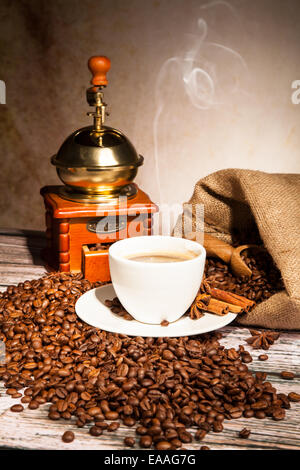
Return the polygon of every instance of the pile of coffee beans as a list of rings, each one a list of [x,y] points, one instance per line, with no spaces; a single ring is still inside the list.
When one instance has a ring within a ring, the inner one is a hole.
[[[283,290],[284,287],[280,272],[274,264],[272,259],[267,251],[257,251],[249,249],[249,253],[246,251],[242,253],[242,258],[252,271],[252,278],[244,277],[238,278],[232,274],[230,267],[224,262],[215,258],[207,258],[206,262],[205,271],[206,279],[211,286],[215,287],[241,295],[253,300],[257,303],[267,299],[277,292]]]
[[[88,245],[89,251],[99,251],[108,250],[110,245],[109,243],[103,244],[105,243],[96,243],[98,244],[94,244]]]
[[[13,406],[12,411],[20,412],[26,404],[29,409],[36,409],[48,403],[48,415],[50,420],[73,420],[78,427],[88,426],[91,436],[100,436],[104,432],[115,432],[121,423],[130,427],[135,427],[139,446],[144,448],[175,449],[188,445],[193,439],[202,440],[209,431],[222,432],[224,421],[241,417],[262,419],[268,417],[277,420],[283,419],[291,401],[298,401],[300,397],[295,393],[290,401],[289,396],[277,392],[270,382],[266,381],[266,374],[249,372],[246,362],[251,362],[251,356],[243,347],[226,349],[218,343],[222,335],[218,332],[199,336],[174,338],[143,338],[109,333],[92,327],[82,322],[75,313],[75,303],[81,294],[95,286],[78,274],[54,273],[37,280],[29,281],[10,287],[0,295],[0,339],[6,343],[6,363],[0,367],[0,377],[4,382],[8,394],[21,400],[22,405]],[[71,442],[74,438],[73,433],[63,435],[64,442]],[[136,441],[127,439],[125,445],[134,446]]]

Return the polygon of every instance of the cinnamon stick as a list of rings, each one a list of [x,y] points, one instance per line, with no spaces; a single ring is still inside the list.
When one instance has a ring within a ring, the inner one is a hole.
[[[241,306],[234,305],[229,303],[225,302],[212,298],[211,301],[219,302],[218,303],[218,307],[219,305],[221,309],[222,305],[224,308],[228,307],[229,311],[230,312],[240,314],[245,312],[246,310]]]
[[[249,299],[243,296],[237,295],[239,294],[231,293],[231,296],[238,300],[240,300],[240,301],[245,303],[251,307],[255,305],[255,301]]]
[[[204,306],[203,310],[204,310],[210,313],[213,313],[220,316],[226,315],[229,311],[229,305],[216,299],[212,298],[211,298],[208,305]]]
[[[196,298],[190,308],[189,314],[192,319],[198,319],[203,316],[203,312],[207,312],[216,314],[221,316],[227,314],[229,311],[229,305],[216,299],[212,299],[210,295],[200,293]]]
[[[241,307],[246,311],[249,311],[250,307],[254,306],[255,302],[246,298],[230,292],[227,292],[217,288],[211,288],[210,291],[211,296],[214,298],[227,303]]]
[[[190,309],[190,318],[197,319],[203,316],[202,312],[209,312],[221,316],[226,315],[229,311],[233,313],[240,314],[244,312],[248,312],[255,303],[254,301],[230,292],[227,292],[217,288],[211,288],[202,284],[201,289]]]

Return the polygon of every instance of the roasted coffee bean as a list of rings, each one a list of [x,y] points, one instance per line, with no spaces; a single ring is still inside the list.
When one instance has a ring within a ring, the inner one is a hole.
[[[95,426],[99,427],[100,429],[104,430],[108,428],[108,423],[107,423],[103,421],[95,421]]]
[[[213,425],[213,431],[216,432],[222,432],[223,430],[223,426],[221,422],[214,422]]]
[[[104,419],[104,417],[102,413],[101,412],[101,408],[96,406],[90,408],[89,407],[87,411],[90,416],[95,417],[98,419],[100,417]]]
[[[182,447],[182,442],[177,438],[173,438],[175,439],[171,439],[170,442],[172,446],[173,449],[176,449]]]
[[[132,406],[130,405],[125,405],[123,408],[123,414],[127,416],[129,416],[133,414],[133,410],[134,411]]]
[[[117,375],[121,377],[126,377],[129,371],[129,369],[128,365],[123,363],[122,365],[121,363],[117,370]]]
[[[116,420],[120,417],[119,416],[118,412],[110,411],[105,413],[105,418],[108,420]]]
[[[259,410],[255,412],[255,417],[258,419],[265,419],[266,417],[266,413],[264,411],[260,410]]]
[[[40,408],[39,407],[39,403],[37,401],[33,400],[28,404],[28,408],[32,410]]]
[[[201,445],[200,450],[210,450],[210,447],[206,446],[202,446]]]
[[[198,441],[203,440],[207,433],[205,430],[201,429],[199,429],[195,434],[195,439]]]
[[[59,413],[55,411],[50,411],[48,415],[49,419],[53,420],[57,420],[60,419],[60,415]]]
[[[90,435],[97,437],[98,436],[102,435],[103,431],[100,427],[94,426],[92,426],[89,430]]]
[[[250,436],[251,432],[249,429],[245,428],[243,428],[239,433],[239,437],[240,437],[244,439],[246,439]]]
[[[130,417],[125,417],[123,420],[124,425],[129,426],[127,427],[131,427],[135,425],[136,424],[136,420],[134,418]]]
[[[82,400],[86,401],[90,401],[91,400],[91,396],[90,394],[86,392],[82,392],[80,396]]]
[[[16,404],[12,406],[11,406],[10,410],[13,412],[21,412],[25,409],[24,408],[21,404]]]
[[[288,395],[289,400],[292,402],[299,402],[300,400],[300,394],[294,393],[295,392],[290,392]]]
[[[252,362],[253,359],[252,358],[250,354],[249,353],[246,353],[242,354],[242,361],[247,364],[248,363]]]
[[[266,354],[261,354],[263,355],[259,355],[258,358],[260,361],[264,361],[268,360],[268,355]]]
[[[174,355],[170,350],[166,349],[164,350],[162,355],[163,359],[170,360],[172,360],[174,357]]]
[[[256,402],[251,405],[251,408],[256,411],[259,410],[263,410],[267,408],[268,408],[268,404],[267,401],[263,400],[261,400]]]
[[[272,406],[279,406],[284,409],[290,409],[290,401],[288,396],[282,393],[279,393],[277,396],[278,400],[273,400],[272,404],[274,405]]]
[[[135,439],[132,437],[125,437],[124,440],[124,444],[128,447],[133,447],[135,444]]]
[[[191,433],[187,432],[188,431],[183,431],[179,430],[178,432],[178,436],[181,442],[186,443],[190,443],[192,441],[192,437]]]
[[[152,440],[151,436],[147,435],[145,435],[140,438],[140,446],[143,448],[150,448],[152,444]]]
[[[284,419],[285,415],[285,410],[281,408],[275,408],[272,413],[272,416],[275,421],[278,421]]]
[[[107,429],[108,432],[114,432],[119,428],[120,424],[119,422],[112,422],[114,423],[110,423]]]
[[[158,450],[168,450],[172,448],[172,444],[170,442],[163,440],[159,442],[158,442],[155,447]]]
[[[282,371],[280,374],[281,377],[286,380],[291,380],[295,378],[295,374],[293,372],[287,371]]]
[[[31,399],[29,396],[24,396],[21,398],[21,402],[25,404],[26,403],[30,403]]]
[[[175,429],[169,428],[171,429],[166,429],[164,433],[165,436],[167,440],[170,440],[178,437],[178,433]]]
[[[75,438],[75,436],[73,432],[71,431],[66,431],[62,436],[62,440],[63,442],[68,443],[72,442]]]
[[[143,426],[138,426],[136,429],[136,433],[139,435],[146,435],[147,433],[147,428]]]
[[[147,429],[147,433],[151,436],[153,437],[154,436],[159,435],[163,432],[162,431],[161,427],[156,425],[157,426],[153,425],[155,426],[151,426]]]

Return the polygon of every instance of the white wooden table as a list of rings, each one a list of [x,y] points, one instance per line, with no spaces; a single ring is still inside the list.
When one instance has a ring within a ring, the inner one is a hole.
[[[31,449],[124,449],[123,440],[125,436],[135,436],[134,429],[122,426],[114,433],[105,433],[99,437],[93,437],[89,435],[87,428],[78,428],[67,421],[50,421],[47,417],[48,403],[36,410],[25,409],[22,413],[14,413],[10,411],[10,406],[19,402],[6,394],[2,383],[0,381],[0,448]],[[206,445],[213,449],[232,449],[239,450],[262,449],[300,449],[300,403],[292,403],[291,409],[287,410],[285,419],[281,421],[275,421],[269,418],[263,420],[242,418],[224,422],[224,431],[220,433],[210,432],[201,443],[195,441],[186,448],[196,450],[202,445]],[[280,392],[285,393],[293,392],[300,393],[300,332],[282,332],[281,336],[267,352],[269,360],[262,362],[257,359],[261,351],[252,350],[245,342],[245,338],[249,337],[248,329],[234,326],[221,329],[224,337],[220,342],[227,347],[237,347],[241,344],[250,351],[254,361],[247,366],[253,371],[267,371],[268,379]],[[40,251],[45,242],[44,235],[40,232],[32,232],[16,230],[6,230],[0,229],[0,290],[5,290],[8,285],[19,283],[27,279],[39,278],[46,272],[40,257]],[[73,430],[76,436],[74,442],[67,444],[62,442],[61,437],[65,430]],[[296,377],[291,381],[281,379],[278,373],[283,370],[289,370],[295,373]],[[247,439],[239,439],[238,432],[245,427],[251,430],[251,436]],[[139,448],[137,443],[134,448]]]

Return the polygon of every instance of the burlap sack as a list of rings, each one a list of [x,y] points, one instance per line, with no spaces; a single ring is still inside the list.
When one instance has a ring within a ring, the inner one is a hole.
[[[231,242],[233,235],[243,242],[257,243],[262,240],[280,271],[285,285],[285,290],[274,295],[267,300],[261,303],[246,315],[241,316],[238,320],[240,324],[279,329],[300,329],[300,175],[294,174],[270,174],[256,171],[237,169],[227,169],[212,174],[200,180],[196,185],[192,196],[188,204],[204,204],[204,230],[227,242]],[[175,235],[180,235],[180,220],[175,229]],[[193,230],[199,230],[193,219]],[[184,217],[191,217],[189,210]]]

